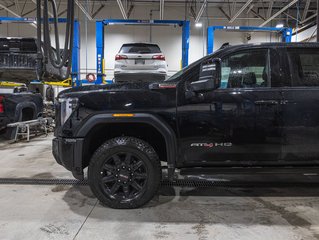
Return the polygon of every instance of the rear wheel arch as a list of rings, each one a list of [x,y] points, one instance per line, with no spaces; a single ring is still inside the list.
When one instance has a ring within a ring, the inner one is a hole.
[[[23,103],[18,103],[15,109],[15,112],[11,122],[15,122],[26,121],[34,119],[38,116],[36,116],[37,112],[37,109],[36,105],[32,102],[21,102]],[[6,128],[5,137],[8,139],[14,139],[17,129],[17,127]]]
[[[24,103],[19,103],[16,108],[15,117],[15,121],[23,121],[35,119],[37,114],[37,106],[32,102],[22,102]]]

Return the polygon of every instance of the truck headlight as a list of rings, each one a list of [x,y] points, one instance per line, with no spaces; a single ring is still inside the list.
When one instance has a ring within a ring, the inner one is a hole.
[[[77,108],[78,104],[78,98],[59,98],[58,100],[61,105],[60,108],[60,115],[61,125],[63,125],[68,119],[71,115],[73,111]]]

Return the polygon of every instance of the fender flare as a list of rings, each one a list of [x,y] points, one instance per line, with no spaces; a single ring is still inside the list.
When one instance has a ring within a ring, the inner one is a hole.
[[[174,174],[177,154],[177,140],[176,135],[172,128],[163,120],[156,116],[152,114],[140,113],[135,113],[133,117],[115,117],[111,114],[97,114],[89,118],[80,128],[75,134],[75,138],[84,138],[92,128],[98,124],[119,123],[142,123],[149,124],[160,132],[164,138],[166,144],[167,156],[167,163],[170,177]]]
[[[18,103],[16,107],[14,120],[17,121],[21,120],[19,119],[22,113],[22,110],[25,108],[32,108],[34,112],[33,114],[33,118],[35,118],[37,115],[37,107],[35,103],[31,102],[21,102],[23,103]]]

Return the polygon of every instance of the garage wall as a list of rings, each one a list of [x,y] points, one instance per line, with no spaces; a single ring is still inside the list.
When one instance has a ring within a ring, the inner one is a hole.
[[[154,43],[158,43],[166,57],[170,74],[174,73],[180,69],[181,61],[181,38],[182,30],[180,27],[168,26],[153,26],[151,31],[149,26],[109,26],[105,28],[105,53],[106,59],[107,79],[113,79],[114,58],[123,43],[134,42],[149,42],[151,37]],[[203,28],[196,28],[192,18],[189,59],[189,63],[197,60],[206,54],[206,26],[211,25],[230,25],[225,18],[218,10],[209,7],[208,12],[209,19],[205,12],[201,20],[204,24]],[[77,17],[80,21],[81,27],[81,66],[82,78],[88,72],[95,72],[96,67],[95,30],[95,22],[87,22],[87,30],[88,34],[86,39],[86,23],[84,14],[78,10]],[[28,24],[0,24],[0,37],[36,37],[36,29]],[[215,36],[215,49],[218,49],[223,43],[228,42],[231,44],[247,43],[246,34],[237,32],[230,32],[218,31]],[[130,19],[150,19],[150,14],[151,10],[157,9],[158,5],[136,6],[132,12]],[[118,6],[108,6],[96,16],[96,19],[115,18],[122,18],[120,11]],[[164,19],[184,19],[184,8],[167,6],[165,9]],[[262,33],[252,33],[249,43],[278,41],[276,34]],[[231,25],[257,25],[262,22],[258,20],[241,20],[239,19]],[[157,11],[153,11],[153,19],[159,19],[159,14]],[[0,11],[0,16],[7,16],[6,11]],[[64,25],[60,25],[61,33],[64,29]],[[61,34],[61,43],[65,37]]]

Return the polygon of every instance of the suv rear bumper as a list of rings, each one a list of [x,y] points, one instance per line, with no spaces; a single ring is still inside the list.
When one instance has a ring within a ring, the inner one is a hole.
[[[52,144],[52,150],[54,157],[56,160],[56,162],[63,166],[68,170],[72,172],[73,176],[78,179],[83,180],[84,176],[83,177],[82,160],[82,148],[84,139],[80,138],[65,138],[57,137],[59,138],[54,138]],[[74,160],[76,159],[77,161]]]

